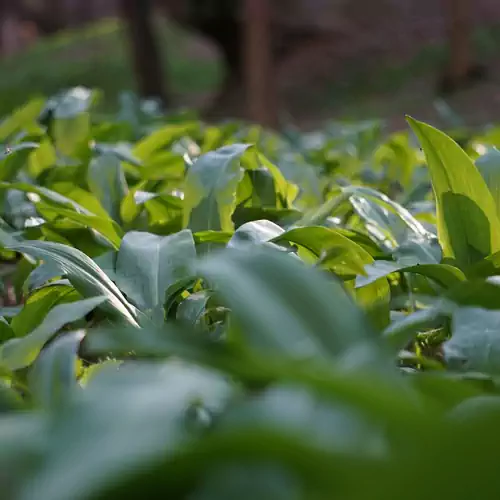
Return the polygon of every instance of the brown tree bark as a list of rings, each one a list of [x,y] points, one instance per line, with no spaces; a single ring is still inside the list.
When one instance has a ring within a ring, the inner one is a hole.
[[[440,83],[440,92],[444,94],[449,94],[475,81],[481,80],[487,77],[487,68],[483,65],[476,62],[474,58],[472,46],[472,35],[473,31],[472,18],[472,4],[470,0],[443,0],[448,28],[449,52],[449,60],[443,77]]]
[[[152,20],[153,10],[151,0],[121,0],[121,12],[127,27],[131,54],[139,92],[142,97],[159,99],[163,105],[167,104],[167,99],[164,82],[160,53],[154,34],[154,28]]]
[[[449,51],[450,55],[448,73],[451,82],[457,84],[465,78],[472,64],[471,43],[472,28],[471,21],[472,6],[470,0],[445,0],[445,7],[447,16],[448,26]]]
[[[278,121],[275,82],[273,76],[273,50],[271,36],[270,6],[268,0],[245,0],[243,20],[245,20],[244,39],[243,48],[245,72],[244,72],[249,118],[265,126],[276,127]]]

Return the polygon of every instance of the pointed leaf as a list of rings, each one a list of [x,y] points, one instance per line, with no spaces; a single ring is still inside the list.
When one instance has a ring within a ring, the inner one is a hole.
[[[8,247],[14,251],[27,254],[38,259],[49,261],[59,268],[62,275],[66,276],[79,292],[85,297],[105,296],[108,300],[103,306],[112,314],[117,315],[133,325],[137,325],[135,318],[135,310],[126,300],[116,286],[100,268],[86,255],[77,249],[57,243],[38,241],[28,241]]]
[[[183,226],[188,227],[194,232],[210,230],[233,231],[233,223],[231,219],[236,203],[236,191],[242,176],[242,169],[240,165],[240,158],[250,145],[234,144],[200,156],[189,169],[185,180],[184,199],[184,213]]]
[[[190,230],[184,230],[178,233],[164,237],[144,232],[129,232],[124,237],[117,257],[116,270],[116,283],[123,291],[139,308],[150,310],[163,305],[166,291],[178,281],[189,276],[189,267],[196,256],[195,244]]]
[[[87,178],[89,187],[93,194],[98,198],[105,209],[115,222],[120,223],[121,219],[120,214],[120,209],[122,201],[125,197],[128,191],[126,180],[120,160],[114,155],[106,154],[92,160],[89,164]]]
[[[455,259],[459,267],[464,268],[495,252],[500,251],[500,222],[492,195],[481,175],[468,155],[452,139],[442,132],[424,123],[408,118],[409,123],[417,136],[426,155],[436,201],[439,240],[443,249],[444,257]]]

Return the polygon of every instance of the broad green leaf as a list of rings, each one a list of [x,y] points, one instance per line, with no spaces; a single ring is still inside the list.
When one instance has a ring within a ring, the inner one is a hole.
[[[3,344],[0,348],[0,363],[12,370],[18,370],[27,367],[33,363],[47,342],[66,325],[82,318],[108,299],[105,297],[93,297],[93,298],[56,306],[50,311],[42,322],[37,328],[27,335],[21,338],[12,339]]]
[[[118,286],[140,309],[152,310],[164,304],[166,291],[178,281],[189,276],[189,267],[196,256],[196,251],[192,234],[188,229],[172,235],[163,237],[143,232],[129,232],[124,237],[117,256],[116,267],[116,282]]]
[[[494,200],[484,180],[468,155],[447,135],[424,123],[408,118],[409,123],[417,136],[426,155],[436,201],[439,240],[443,249],[444,257],[452,259],[463,269],[489,255],[500,250],[500,222]]]
[[[220,426],[232,430],[257,427],[279,430],[288,432],[296,437],[302,436],[304,440],[319,447],[349,454],[353,453],[363,456],[380,457],[384,455],[385,444],[379,426],[370,421],[347,405],[332,402],[323,396],[313,394],[303,388],[276,384],[262,391],[254,398],[241,404],[236,403],[227,414],[221,417]],[[311,419],[316,422],[316,426],[310,426]]]
[[[500,371],[500,311],[495,311],[472,307],[464,307],[455,309],[452,318],[452,338],[444,344],[444,352],[446,361],[451,369],[463,371],[481,372],[498,375]]]
[[[478,307],[486,309],[496,310],[500,308],[500,284],[497,277],[493,277],[485,281],[481,279],[471,279],[462,282],[446,292],[444,297],[463,306]]]
[[[93,193],[101,202],[103,206],[115,222],[120,223],[121,219],[120,214],[120,210],[121,204],[127,193],[128,189],[124,173],[120,161],[116,156],[107,154],[94,159],[89,163],[87,179],[90,189]]]
[[[107,491],[110,486],[109,479],[125,476],[147,464],[157,464],[167,457],[176,458],[177,454],[199,436],[200,431],[208,426],[206,421],[190,417],[198,406],[203,414],[210,415],[222,412],[233,394],[231,383],[215,371],[173,360],[166,363],[134,363],[121,366],[119,370],[106,370],[96,374],[85,390],[85,396],[76,400],[64,408],[64,412],[56,413],[50,433],[53,444],[39,473],[34,475],[32,484],[24,486],[22,497],[27,500],[42,496],[54,500],[80,499],[96,497]],[[95,450],[95,442],[107,443],[98,454]],[[56,448],[64,446],[64,453],[57,453]]]
[[[303,358],[317,356],[321,359],[330,356],[339,356],[361,341],[365,341],[371,337],[372,331],[364,315],[351,300],[336,280],[328,280],[318,272],[305,266],[295,259],[289,259],[284,253],[248,245],[245,250],[227,250],[204,260],[199,265],[200,274],[217,288],[246,334],[246,342],[256,348],[270,352],[278,352],[291,356]]]
[[[85,335],[85,331],[79,330],[70,333],[66,333],[58,338],[42,351],[35,363],[29,377],[31,388],[35,398],[42,406],[48,409],[56,409],[70,397],[79,387],[76,377],[76,367],[77,355],[80,344]]]
[[[184,209],[183,226],[188,227],[194,232],[210,230],[233,231],[233,225],[231,217],[235,208],[237,187],[242,177],[242,169],[240,165],[240,159],[244,152],[248,149],[249,145],[235,144],[205,154],[199,157],[189,169],[185,180],[184,197]]]
[[[135,317],[135,309],[126,300],[116,286],[100,268],[87,256],[77,249],[56,243],[37,241],[28,241],[8,247],[14,251],[27,254],[35,258],[50,262],[60,270],[61,274],[66,276],[77,290],[85,297],[105,296],[108,301],[102,305],[112,314],[117,315],[133,325],[137,325]]]

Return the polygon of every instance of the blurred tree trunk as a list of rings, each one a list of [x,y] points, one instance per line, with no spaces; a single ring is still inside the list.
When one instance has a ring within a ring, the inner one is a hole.
[[[448,29],[449,57],[448,64],[440,85],[440,89],[443,94],[451,93],[471,82],[483,79],[487,76],[487,70],[485,66],[477,63],[474,59],[472,51],[472,35],[473,31],[472,18],[472,5],[471,0],[443,0]]]
[[[245,37],[243,46],[245,67],[245,81],[249,118],[263,125],[273,127],[277,126],[277,115],[276,94],[274,86],[273,69],[273,49],[271,35],[270,4],[268,0],[245,0],[244,16],[245,22]]]
[[[472,33],[471,18],[471,4],[470,0],[445,0],[448,23],[448,32],[450,56],[448,73],[452,83],[458,83],[465,78],[472,64],[471,55],[471,37]]]
[[[18,19],[16,6],[9,0],[0,0],[0,52],[4,55],[9,55],[15,52],[19,47],[19,40],[17,23]]]
[[[164,84],[160,53],[155,39],[152,19],[153,9],[153,2],[150,0],[121,0],[121,9],[122,15],[127,26],[132,59],[137,80],[140,95],[145,98],[152,98],[159,99],[164,106],[167,102]]]

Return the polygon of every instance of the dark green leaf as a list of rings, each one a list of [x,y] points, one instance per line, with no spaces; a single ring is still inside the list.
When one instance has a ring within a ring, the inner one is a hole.
[[[79,387],[76,378],[76,367],[77,355],[80,344],[86,334],[83,330],[79,330],[70,333],[66,333],[58,338],[45,349],[42,352],[36,361],[30,374],[30,386],[34,394],[35,398],[40,404],[48,409],[54,408],[56,409],[72,395]]]

